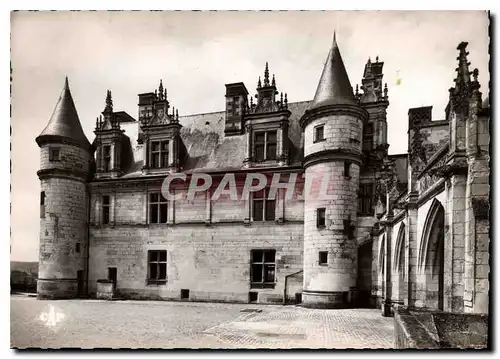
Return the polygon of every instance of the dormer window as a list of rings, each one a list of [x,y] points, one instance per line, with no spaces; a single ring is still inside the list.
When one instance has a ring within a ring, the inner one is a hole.
[[[276,160],[277,140],[277,131],[267,131],[265,132],[259,132],[255,133],[255,161],[258,162],[268,161],[272,160]]]
[[[168,153],[169,141],[165,140],[161,141],[151,141],[151,159],[150,164],[151,162],[151,168],[164,168],[168,167]]]

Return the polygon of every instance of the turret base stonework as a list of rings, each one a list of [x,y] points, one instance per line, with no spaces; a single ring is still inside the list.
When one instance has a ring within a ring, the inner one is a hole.
[[[324,309],[338,309],[347,308],[351,306],[350,300],[351,294],[349,291],[343,292],[332,292],[314,291],[310,291],[304,290],[302,293],[302,306],[307,308]]]
[[[76,279],[38,279],[37,286],[37,299],[46,299],[50,300],[57,299],[68,299],[77,298],[78,294],[78,287]]]

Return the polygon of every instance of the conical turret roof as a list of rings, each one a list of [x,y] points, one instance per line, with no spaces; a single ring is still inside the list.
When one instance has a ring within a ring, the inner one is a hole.
[[[311,109],[317,108],[328,105],[339,104],[357,104],[353,92],[336,40],[334,33],[332,46],[329,52],[316,92],[314,99],[311,106]]]
[[[66,77],[64,87],[48,124],[36,140],[40,146],[45,140],[53,139],[59,137],[60,137],[74,141],[79,145],[85,148],[90,147],[90,144],[83,131],[74,103],[69,87],[67,77]]]

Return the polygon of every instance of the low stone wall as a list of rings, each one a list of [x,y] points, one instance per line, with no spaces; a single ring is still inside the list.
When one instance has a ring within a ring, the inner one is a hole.
[[[400,307],[395,310],[394,321],[395,319],[395,348],[400,349],[433,349],[456,348],[469,348],[484,349],[488,347],[488,314],[451,313],[422,310],[409,310],[405,307]]]

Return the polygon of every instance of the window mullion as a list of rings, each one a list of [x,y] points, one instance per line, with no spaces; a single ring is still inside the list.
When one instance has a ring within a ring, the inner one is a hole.
[[[267,132],[264,132],[264,160],[267,160],[267,141],[268,139]]]

